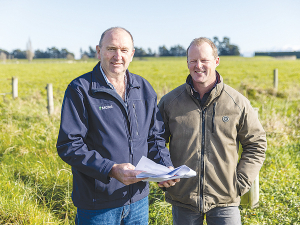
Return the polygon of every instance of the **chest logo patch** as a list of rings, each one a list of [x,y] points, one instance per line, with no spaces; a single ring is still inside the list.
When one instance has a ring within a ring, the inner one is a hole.
[[[99,110],[104,110],[113,108],[113,106],[111,105],[109,106],[99,106]]]
[[[229,117],[227,116],[223,116],[222,119],[223,122],[225,123],[229,121]]]

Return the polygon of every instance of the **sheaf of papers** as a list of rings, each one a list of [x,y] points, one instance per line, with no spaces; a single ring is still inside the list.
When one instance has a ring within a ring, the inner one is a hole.
[[[138,170],[145,171],[136,176],[138,178],[149,178],[144,180],[145,181],[151,181],[158,182],[175,179],[180,178],[188,178],[196,176],[196,172],[185,165],[183,165],[172,170],[165,166],[158,164],[151,160],[146,157],[143,156],[140,160],[135,169],[136,170]]]

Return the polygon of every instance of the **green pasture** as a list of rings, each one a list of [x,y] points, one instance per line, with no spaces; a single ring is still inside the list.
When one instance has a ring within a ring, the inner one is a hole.
[[[60,121],[60,109],[65,89],[70,81],[80,75],[89,71],[96,65],[97,61],[93,60],[88,61],[46,60],[34,60],[31,64],[24,60],[8,60],[6,64],[0,63],[0,93],[11,93],[11,77],[18,77],[19,98],[13,100],[11,95],[0,95],[0,224],[74,224],[75,210],[71,200],[72,178],[70,167],[57,156],[55,145]],[[259,108],[260,119],[267,133],[268,147],[265,163],[260,172],[260,198],[259,207],[252,209],[248,207],[241,208],[242,224],[300,224],[300,92],[300,60],[279,60],[269,57],[255,57],[251,58],[235,57],[221,57],[220,65],[216,68],[223,77],[225,82],[247,96],[253,106]],[[130,65],[130,71],[144,77],[151,83],[158,94],[159,98],[185,81],[188,71],[185,57],[166,57],[164,58],[135,58]],[[171,206],[165,202],[163,194],[156,184],[151,183],[150,206],[149,212],[150,218],[150,224],[172,224]],[[49,116],[47,110],[47,83],[53,84],[55,110],[53,115]],[[273,89],[273,71],[276,67],[279,72],[279,81],[278,90]]]

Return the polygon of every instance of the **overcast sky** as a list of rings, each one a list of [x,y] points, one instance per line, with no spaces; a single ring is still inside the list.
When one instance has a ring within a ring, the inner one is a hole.
[[[300,0],[253,0],[249,1],[233,0],[193,0],[189,1],[177,0],[151,0],[146,1],[138,0],[116,0],[112,1],[92,0],[81,1],[77,0],[53,0],[49,1],[35,0],[0,0],[0,48],[9,51],[16,49],[26,50],[26,43],[31,40],[33,49],[45,51],[49,47],[66,48],[78,58],[80,54],[80,47],[84,51],[88,50],[89,46],[96,46],[103,31],[112,26],[120,26],[129,30],[133,35],[136,47],[141,47],[146,50],[150,48],[158,53],[158,47],[164,45],[168,48],[180,44],[186,49],[193,38],[203,36],[211,39],[215,36],[222,40],[224,36],[229,37],[231,44],[237,45],[244,56],[252,56],[255,51],[291,51],[300,50]]]

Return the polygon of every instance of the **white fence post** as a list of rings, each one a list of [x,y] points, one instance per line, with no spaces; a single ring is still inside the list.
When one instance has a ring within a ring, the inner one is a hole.
[[[12,95],[13,99],[16,99],[18,96],[18,78],[16,77],[12,77]]]
[[[252,185],[250,189],[246,194],[241,197],[241,205],[244,206],[250,206],[252,208],[258,207],[259,205],[259,174],[258,174]],[[258,108],[254,108],[254,109],[258,117],[258,113],[259,109]]]
[[[47,90],[47,95],[48,107],[47,105],[48,110],[48,114],[51,115],[53,114],[54,110],[53,94],[53,87],[51,83],[49,83],[46,88]]]

